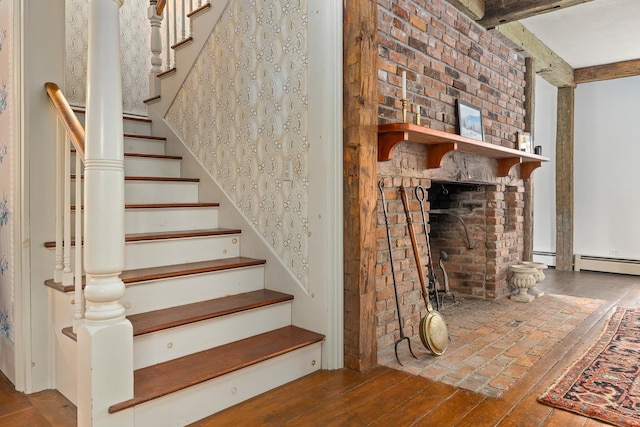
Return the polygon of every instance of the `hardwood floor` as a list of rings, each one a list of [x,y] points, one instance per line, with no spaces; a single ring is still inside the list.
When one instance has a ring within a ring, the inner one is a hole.
[[[600,332],[610,310],[614,305],[640,306],[640,277],[585,272],[569,273],[546,270],[547,277],[540,287],[549,293],[579,296],[607,301],[572,332],[557,346],[532,367],[528,374],[515,384],[499,400],[384,367],[379,367],[360,373],[346,369],[334,371],[321,371],[284,386],[193,424],[193,426],[365,426],[561,426],[592,427],[606,424],[540,404],[536,399],[570,362],[580,356]],[[65,399],[53,390],[27,396],[16,392],[6,378],[0,377],[0,426],[75,426],[75,408]]]

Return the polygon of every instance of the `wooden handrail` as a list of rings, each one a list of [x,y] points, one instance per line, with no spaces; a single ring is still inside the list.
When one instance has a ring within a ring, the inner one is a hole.
[[[69,134],[70,138],[76,149],[76,154],[79,155],[84,163],[85,157],[85,131],[56,83],[48,82],[44,84],[49,98],[57,113],[59,118]]]
[[[166,5],[166,0],[158,0],[155,7],[156,7],[156,14],[159,16],[161,16]],[[153,0],[152,0],[152,4],[153,2]]]

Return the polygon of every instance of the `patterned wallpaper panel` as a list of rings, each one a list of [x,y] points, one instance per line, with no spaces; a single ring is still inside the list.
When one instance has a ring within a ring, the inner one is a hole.
[[[305,288],[307,287],[309,221],[307,209],[309,148],[307,118],[308,113],[307,76],[308,63],[307,40],[308,25],[306,0],[233,0],[229,4],[201,53],[166,117],[169,124],[239,207]]]
[[[14,269],[14,230],[15,224],[13,215],[14,209],[14,171],[13,156],[15,144],[13,127],[15,114],[14,107],[13,67],[14,63],[13,52],[13,26],[12,22],[13,12],[12,1],[0,1],[0,334],[14,342],[15,338],[14,299],[15,292]]]
[[[146,115],[146,107],[143,101],[149,96],[148,79],[150,67],[150,27],[147,15],[148,1],[125,1],[120,10],[121,50],[122,58],[123,110],[127,113]],[[86,0],[66,0],[65,8],[66,34],[66,48],[64,93],[70,104],[84,106],[86,101],[87,48],[88,44],[88,4]]]

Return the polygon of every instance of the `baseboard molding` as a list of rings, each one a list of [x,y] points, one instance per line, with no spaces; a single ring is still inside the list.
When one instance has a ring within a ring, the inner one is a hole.
[[[574,267],[575,271],[579,271],[583,270],[604,272],[624,274],[635,275],[640,275],[640,260],[621,259],[615,258],[599,257],[583,255],[575,255],[574,260]]]
[[[532,261],[537,262],[541,262],[549,266],[555,266],[556,264],[556,256],[555,252],[532,251]]]

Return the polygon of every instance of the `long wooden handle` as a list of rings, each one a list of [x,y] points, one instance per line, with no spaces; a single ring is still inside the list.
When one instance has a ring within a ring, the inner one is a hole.
[[[400,192],[408,226],[409,233],[416,263],[420,282],[422,290],[422,295],[428,311],[431,311],[431,305],[429,301],[427,287],[425,281],[425,277],[417,243],[414,229],[406,193],[404,187],[400,187]]]

